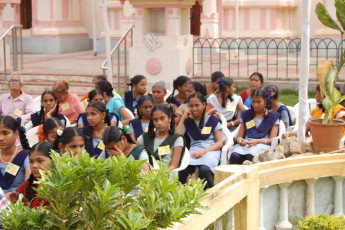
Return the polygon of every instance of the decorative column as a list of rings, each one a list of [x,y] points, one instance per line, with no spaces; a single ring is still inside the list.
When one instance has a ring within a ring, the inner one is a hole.
[[[200,33],[201,37],[206,38],[218,38],[219,36],[219,25],[218,27],[219,19],[219,15],[217,11],[217,1],[215,0],[203,0],[203,5],[201,19],[201,31]]]
[[[125,1],[123,4],[123,10],[121,16],[121,26],[120,31],[121,29],[121,35],[122,35],[126,32],[130,25],[135,23],[135,10],[132,5],[131,5],[129,1]]]
[[[190,33],[190,25],[189,21],[190,13],[190,8],[194,5],[196,0],[171,0],[167,1],[151,0],[144,1],[140,0],[130,0],[131,5],[135,8],[135,28],[133,46],[129,50],[129,73],[130,77],[139,74],[144,75],[148,81],[148,87],[150,88],[154,82],[161,80],[165,81],[168,89],[172,89],[172,83],[174,79],[181,75],[191,76],[192,72],[193,37]]]
[[[343,193],[342,184],[344,177],[342,176],[333,176],[333,180],[334,179],[336,184],[335,185],[335,192],[334,207],[334,211],[333,215],[338,217],[344,215],[343,208]]]
[[[307,184],[307,188],[306,205],[306,214],[305,216],[307,217],[312,215],[315,214],[315,201],[314,203],[315,197],[315,184],[317,180],[318,179],[309,179],[305,180]]]
[[[266,191],[267,187],[263,187],[262,189],[261,187],[260,198],[260,205],[259,222],[259,230],[266,230],[264,226],[264,192]]]
[[[280,205],[279,220],[276,224],[275,226],[276,230],[288,230],[292,229],[293,225],[289,222],[288,217],[288,189],[291,183],[282,183],[284,184],[279,184],[280,190]]]
[[[90,42],[87,31],[83,26],[81,18],[81,4],[84,4],[82,0],[32,0],[32,25],[30,37],[23,41],[24,52],[33,53],[60,53],[87,50],[90,48]],[[31,45],[36,44],[38,45]]]

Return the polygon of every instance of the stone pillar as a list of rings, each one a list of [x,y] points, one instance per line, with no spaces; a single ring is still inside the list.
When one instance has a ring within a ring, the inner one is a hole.
[[[24,52],[33,53],[60,53],[87,50],[90,48],[90,41],[86,30],[83,26],[81,18],[81,10],[80,5],[83,4],[81,0],[32,0],[32,23],[31,36],[23,41]]]
[[[288,217],[288,187],[289,187],[291,183],[282,183],[284,184],[279,184],[280,190],[280,204],[279,221],[275,225],[276,230],[288,230],[292,229],[293,225],[289,222]]]
[[[217,11],[217,1],[215,0],[203,0],[203,5],[201,19],[201,27],[200,36],[204,38],[218,38],[219,36],[219,25],[218,27],[219,19],[219,15]]]
[[[9,71],[8,69],[10,66],[10,54],[9,47],[6,43],[6,51],[4,55],[4,45],[2,40],[1,39],[0,46],[0,72],[3,72],[5,64],[4,61],[6,55],[6,61],[7,61],[6,65],[7,69],[7,73]],[[0,36],[2,36],[5,31],[5,28],[3,28],[3,15],[4,7],[8,4],[6,3],[0,3]],[[1,79],[4,80],[6,79]]]
[[[315,206],[314,202],[315,198],[315,188],[314,186],[317,180],[318,179],[309,179],[305,180],[307,184],[307,188],[306,205],[306,217],[315,214]]]
[[[334,179],[336,184],[335,185],[335,189],[334,206],[334,213],[333,215],[338,217],[344,215],[343,208],[343,193],[342,184],[344,177],[342,176],[333,176],[333,180]]]
[[[261,189],[260,194],[260,205],[259,222],[259,230],[266,230],[264,226],[264,192],[265,192],[267,187],[265,187]]]

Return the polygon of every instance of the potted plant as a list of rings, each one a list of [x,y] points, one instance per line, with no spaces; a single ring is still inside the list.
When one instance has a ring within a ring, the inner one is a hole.
[[[337,79],[345,61],[345,53],[343,47],[343,37],[345,30],[345,0],[336,0],[335,3],[337,20],[341,23],[341,28],[330,15],[322,3],[317,3],[315,11],[321,23],[328,27],[339,31],[341,36],[341,47],[339,53],[339,61],[336,67],[329,61],[325,61],[319,66],[318,71],[321,95],[324,96],[322,102],[325,112],[323,119],[316,119],[309,121],[310,129],[313,140],[314,148],[315,152],[326,152],[338,149],[343,132],[345,123],[339,120],[334,120],[334,113],[338,104],[345,99],[341,94],[335,87]]]

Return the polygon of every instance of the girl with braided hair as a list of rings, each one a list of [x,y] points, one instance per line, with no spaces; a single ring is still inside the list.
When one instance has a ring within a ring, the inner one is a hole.
[[[279,120],[280,114],[276,112],[271,110],[267,106],[268,100],[266,91],[263,89],[256,89],[251,96],[252,100],[252,106],[250,110],[246,110],[241,112],[241,124],[237,139],[237,144],[229,150],[228,154],[228,158],[231,164],[242,164],[246,160],[251,161],[254,157],[259,155],[263,151],[269,149],[271,144],[272,139],[278,135],[279,127]]]
[[[96,102],[97,101],[101,102],[105,104],[104,96],[102,92],[98,89],[93,89],[95,90],[90,91],[88,95],[88,103]],[[89,125],[88,121],[87,120],[87,114],[85,113],[80,113],[78,119],[78,128],[82,128],[85,126]],[[119,120],[117,115],[113,113],[110,113],[107,109],[107,113],[113,127],[118,125],[118,120]]]
[[[64,127],[60,121],[60,120],[54,117],[46,120],[43,124],[43,140],[40,140],[40,133],[39,136],[39,140],[40,142],[45,140],[52,144],[53,144],[55,140],[57,137],[57,131],[58,129],[63,130],[64,128]]]
[[[107,126],[110,126],[110,120],[107,114],[106,107],[102,102],[97,101],[89,104],[86,109],[87,119],[89,124],[83,128],[83,132],[85,136],[86,149],[90,156],[99,156],[105,148],[102,138],[103,132]]]
[[[223,78],[217,82],[219,86],[219,94],[212,94],[207,98],[207,102],[213,105],[216,110],[224,116],[227,121],[227,127],[232,131],[236,129],[240,122],[240,118],[236,118],[236,112],[246,110],[243,104],[241,97],[235,94],[236,89],[235,84],[232,79],[228,78]]]
[[[41,142],[34,145],[31,149],[29,153],[30,166],[31,172],[29,179],[20,185],[15,191],[15,193],[10,194],[10,200],[15,203],[18,199],[18,193],[24,194],[24,200],[25,204],[30,206],[30,208],[36,208],[42,205],[44,206],[49,204],[48,202],[37,197],[37,191],[33,188],[37,188],[38,184],[33,183],[41,177],[40,170],[48,170],[51,159],[50,152],[52,148],[52,144],[48,142]]]
[[[67,152],[74,156],[78,156],[76,155],[81,152],[85,149],[85,142],[84,135],[82,130],[76,127],[68,127],[63,130],[58,129],[57,132],[57,136],[55,140],[53,145],[53,149],[63,154]]]
[[[98,159],[105,159],[109,157],[118,156],[123,154],[127,157],[131,156],[136,160],[143,161],[141,160],[146,160],[142,167],[142,171],[149,171],[149,157],[144,145],[137,145],[134,141],[130,136],[128,127],[124,126],[122,129],[117,127],[110,126],[106,128],[103,134],[103,138],[102,139],[106,147],[106,151],[102,152]]]
[[[130,121],[130,128],[131,132],[130,135],[133,140],[138,144],[137,139],[139,136],[148,131],[148,127],[151,117],[151,112],[154,106],[154,102],[151,96],[149,95],[144,95],[139,98],[138,103],[137,112],[138,118],[134,119]]]
[[[133,112],[134,114],[137,107],[137,103],[139,98],[144,95],[148,95],[149,93],[148,89],[147,88],[147,79],[142,75],[137,75],[130,79],[130,83],[127,85],[131,87],[131,90],[126,92],[125,93],[122,99],[124,102],[127,108]]]
[[[170,103],[174,104],[174,106],[179,107],[181,104],[186,103],[187,100],[186,95],[187,86],[191,79],[185,76],[180,76],[174,80],[173,83],[173,90],[172,94],[168,97],[166,101],[169,103]],[[178,90],[179,93],[178,94],[174,96],[175,90]]]
[[[187,177],[194,173],[195,169],[199,167],[199,177],[207,182],[205,189],[210,188],[214,186],[214,168],[219,164],[221,153],[220,149],[221,149],[223,145],[221,133],[222,128],[219,119],[213,115],[205,116],[206,110],[206,102],[204,98],[201,94],[197,93],[189,96],[188,101],[189,112],[183,115],[180,122],[177,127],[177,132],[183,135],[183,134],[187,133],[191,141],[191,148],[189,149],[190,157],[191,155],[189,166],[185,169],[179,172],[179,178],[182,183],[186,183]]]
[[[262,88],[264,83],[264,79],[262,74],[258,72],[255,72],[251,74],[249,78],[250,87],[248,89],[244,90],[240,93],[240,95],[245,106],[247,106],[247,108],[251,108],[251,100],[252,100],[251,96],[254,91],[254,90]]]
[[[163,105],[165,104],[159,104],[154,107],[151,112],[151,117],[149,125],[148,132],[144,133],[138,139],[139,144],[145,146],[148,153],[156,159],[160,160],[164,163],[169,162],[169,169],[174,169],[179,167],[180,161],[184,153],[185,143],[183,136],[175,133],[175,127],[174,110],[173,106]]]
[[[42,93],[41,98],[41,109],[35,113],[31,114],[31,121],[30,121],[25,125],[26,129],[29,129],[37,126],[43,124],[43,122],[49,118],[54,117],[58,118],[65,127],[66,123],[66,119],[64,115],[60,113],[59,112],[59,104],[56,96],[53,91],[47,90]]]
[[[29,165],[29,158],[28,156],[30,147],[27,139],[25,133],[25,129],[20,126],[21,119],[17,120],[10,116],[5,116],[0,118],[0,172],[0,186],[5,194],[7,196],[21,184],[29,178],[31,171]],[[16,146],[16,140],[18,137],[20,138],[21,146]]]

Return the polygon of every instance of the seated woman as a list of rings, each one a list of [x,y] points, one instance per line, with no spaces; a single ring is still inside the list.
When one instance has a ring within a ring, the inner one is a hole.
[[[183,135],[187,133],[191,141],[191,147],[189,150],[191,156],[189,166],[185,169],[179,172],[179,179],[182,183],[186,183],[186,180],[189,175],[193,174],[196,168],[199,168],[199,177],[207,182],[205,189],[210,188],[214,186],[214,168],[219,164],[221,153],[220,149],[221,149],[223,145],[221,133],[222,128],[219,119],[212,115],[205,117],[206,107],[206,102],[204,98],[201,94],[197,93],[191,95],[188,99],[189,112],[182,116],[181,120],[177,128],[177,132]]]
[[[102,93],[99,89],[97,89],[89,92],[88,104],[89,103],[90,103],[98,101],[103,103],[104,105],[105,103],[104,97]],[[85,113],[80,113],[78,119],[78,128],[82,128],[85,126],[89,125],[87,118],[87,114]],[[118,118],[116,114],[112,113],[109,113],[107,110],[107,114],[111,122],[112,127],[113,126],[117,126],[118,122]]]
[[[164,81],[159,81],[155,83],[154,84],[152,87],[152,95],[155,105],[162,104],[167,104],[167,103],[164,99],[165,95],[166,97],[167,92],[166,88],[165,83]]]
[[[280,115],[280,121],[281,119],[284,123],[286,128],[293,125],[293,123],[291,119],[290,113],[288,109],[284,104],[280,103],[278,98],[279,94],[279,90],[277,86],[275,85],[270,85],[266,87],[265,88],[265,89],[267,93],[271,100],[268,101],[271,103],[270,108],[274,111],[278,112]]]
[[[317,107],[312,110],[310,119],[323,119],[323,118],[325,114],[325,110],[322,104],[322,102],[324,95],[322,96],[320,92],[320,87],[319,83],[316,87],[315,92],[316,92],[315,97],[317,104],[318,102]],[[335,107],[334,116],[334,118],[337,119],[344,120],[345,122],[345,108],[343,105],[339,104]],[[297,131],[293,131],[289,132],[285,132],[282,136],[283,140],[284,139],[290,136],[297,136]],[[306,126],[306,134],[308,134],[310,130],[310,127],[308,122],[307,121],[305,128]],[[330,112],[329,117],[330,119],[332,116],[332,112]],[[345,131],[344,129],[343,136],[345,135]]]
[[[41,110],[35,113],[31,114],[31,121],[30,121],[24,126],[27,130],[33,127],[43,124],[44,121],[49,118],[54,117],[58,118],[65,127],[66,125],[66,120],[64,115],[60,113],[59,112],[59,104],[57,98],[54,93],[53,91],[44,91],[41,96]]]
[[[106,151],[102,152],[98,159],[103,159],[114,156],[118,156],[124,154],[126,157],[133,156],[134,159],[139,161],[146,160],[142,167],[142,171],[149,171],[149,157],[147,151],[145,150],[145,146],[139,145],[136,144],[129,135],[128,128],[121,129],[117,127],[111,127],[106,128],[103,134],[103,138],[102,139],[105,145]]]
[[[57,132],[57,137],[53,145],[53,149],[60,152],[62,154],[66,153],[67,152],[71,154],[72,155],[76,156],[85,149],[85,141],[84,136],[82,130],[76,127],[68,127],[63,130],[58,129]]]
[[[51,160],[50,152],[52,148],[52,144],[48,142],[42,142],[34,145],[31,149],[29,153],[30,166],[31,172],[29,179],[20,185],[15,191],[17,193],[12,193],[10,196],[10,200],[15,203],[18,199],[18,193],[24,194],[24,199],[25,205],[29,205],[31,209],[32,208],[37,208],[42,205],[43,206],[50,204],[46,201],[37,197],[37,191],[33,188],[38,188],[38,184],[34,183],[36,181],[41,178],[41,170],[49,170],[49,164]]]
[[[97,83],[97,88],[102,92],[108,112],[111,113],[116,114],[118,118],[124,126],[125,125],[129,125],[129,121],[132,119],[130,114],[126,111],[126,107],[124,103],[121,98],[117,97],[114,97],[113,90],[111,83],[107,81],[102,81]]]
[[[207,99],[208,104],[212,104],[215,109],[224,116],[227,121],[227,127],[232,131],[236,129],[240,122],[240,118],[236,119],[236,113],[237,109],[241,111],[247,110],[243,105],[241,97],[235,94],[236,89],[235,84],[232,79],[228,78],[224,78],[218,81],[220,94],[211,94]]]
[[[239,132],[237,139],[238,144],[237,144],[230,149],[228,153],[228,158],[231,164],[242,164],[246,160],[251,161],[254,156],[258,156],[262,151],[269,150],[272,139],[278,135],[279,127],[279,118],[280,114],[274,111],[270,111],[266,108],[267,102],[267,95],[265,90],[261,89],[256,89],[251,96],[252,98],[252,108],[241,112],[241,124]]]
[[[190,81],[190,78],[189,78],[185,76],[180,76],[174,80],[173,83],[173,90],[172,94],[168,97],[166,101],[169,103],[173,104],[175,107],[179,107],[181,104],[186,103],[187,99],[186,95],[185,95],[187,87],[187,85]],[[175,90],[178,90],[179,93],[178,94],[174,96]]]
[[[28,156],[30,147],[27,139],[25,133],[24,128],[20,126],[14,118],[10,116],[4,116],[0,118],[0,171],[1,169],[0,178],[0,186],[6,196],[8,197],[9,193],[13,191],[19,187],[23,182],[29,178],[31,171],[29,165],[29,158]],[[21,146],[16,146],[16,140],[18,137],[20,138]]]
[[[137,138],[143,134],[143,133],[148,131],[148,128],[151,117],[151,112],[154,106],[153,98],[149,95],[144,95],[146,96],[141,96],[138,101],[137,114],[138,116],[139,117],[130,121],[130,129],[131,131],[130,136],[138,145]]]
[[[264,81],[262,74],[258,72],[253,72],[255,73],[252,73],[249,79],[250,86],[251,87],[241,92],[240,95],[244,104],[247,108],[251,108],[251,100],[252,100],[250,95],[254,92],[254,90],[258,89],[263,87]]]
[[[110,126],[110,120],[106,113],[106,109],[105,105],[101,102],[92,102],[87,106],[86,111],[88,121],[89,125],[85,126],[83,129],[83,131],[85,138],[86,149],[90,156],[99,156],[105,148],[102,139],[103,132],[107,126]]]
[[[134,114],[136,114],[137,103],[139,98],[144,95],[148,95],[149,93],[148,89],[147,88],[147,79],[142,75],[137,75],[130,79],[130,83],[127,85],[131,87],[131,90],[124,93],[124,95],[122,99],[128,109]]]
[[[152,115],[147,133],[145,133],[138,138],[139,145],[144,145],[150,156],[154,156],[156,160],[160,160],[164,163],[169,162],[169,169],[174,169],[178,167],[181,159],[184,152],[185,145],[183,136],[179,134],[175,134],[175,123],[173,111],[173,107],[161,104],[156,106],[152,109]],[[159,132],[154,132],[156,128]]]
[[[211,82],[204,85],[203,86],[202,94],[206,97],[207,97],[212,94],[218,94],[219,92],[219,85],[216,83],[223,78],[224,78],[224,74],[220,71],[216,71],[212,73],[211,78]]]
[[[94,90],[95,89],[97,88],[97,84],[98,82],[107,80],[105,76],[103,75],[98,75],[94,77],[92,81],[93,85]],[[87,92],[85,95],[84,95],[82,99],[79,100],[82,102],[86,100],[89,99],[89,93],[92,91]]]
[[[77,121],[79,114],[85,112],[83,106],[82,106],[78,97],[77,94],[71,93],[68,92],[69,87],[67,81],[65,80],[61,80],[63,81],[57,81],[53,87],[53,91],[57,98],[59,103],[59,113],[61,113],[67,117],[70,120],[71,124],[75,124]]]

